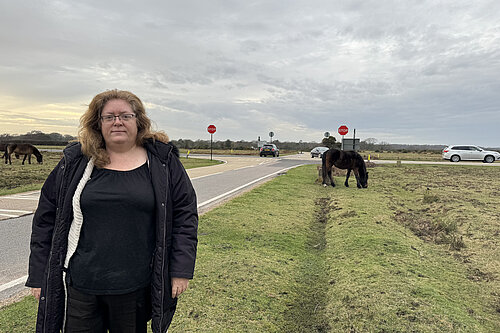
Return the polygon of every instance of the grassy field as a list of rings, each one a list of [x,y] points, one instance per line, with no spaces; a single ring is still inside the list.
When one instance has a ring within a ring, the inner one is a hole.
[[[369,189],[358,190],[353,181],[350,187],[323,188],[315,181],[317,173],[315,166],[298,167],[204,215],[200,219],[198,256],[195,278],[182,298],[169,332],[500,332],[500,191],[500,181],[497,168],[457,166],[404,166],[371,167]],[[0,311],[0,332],[26,332],[32,328],[35,315],[35,304],[30,296]],[[337,184],[344,182],[338,177]]]
[[[441,151],[429,152],[428,151],[416,152],[408,151],[410,152],[386,151],[381,152],[369,151],[360,151],[359,153],[366,159],[370,158],[372,160],[402,160],[425,161],[443,161]],[[259,155],[259,151],[255,150],[213,150],[213,155]],[[210,154],[210,149],[192,149],[188,151],[192,154]],[[299,153],[298,151],[292,150],[288,151],[284,150],[280,150],[280,156],[291,155]],[[181,153],[187,153],[188,149],[180,149]],[[302,153],[310,155],[309,151],[305,151]]]
[[[392,151],[377,152],[373,151],[361,151],[360,154],[367,160],[369,155],[371,160],[378,160],[376,159],[385,160],[399,160],[422,161],[443,161],[441,151],[430,152],[426,151],[417,152],[415,151],[404,152]]]
[[[14,156],[12,156],[12,165],[8,164],[0,163],[0,172],[2,176],[0,178],[0,195],[11,194],[40,189],[47,177],[60,160],[62,157],[62,153],[43,152],[43,164],[37,164],[36,159],[32,158],[32,164],[25,163],[25,165],[21,165],[22,159],[16,160]],[[222,162],[217,161],[211,161],[207,159],[185,158],[181,158],[181,161],[186,169],[214,165]]]

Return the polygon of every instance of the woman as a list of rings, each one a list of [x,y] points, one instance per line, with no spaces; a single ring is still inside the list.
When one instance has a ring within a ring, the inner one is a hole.
[[[151,123],[139,98],[130,92],[113,90],[98,94],[91,102],[87,111],[81,118],[78,141],[67,146],[63,158],[49,176],[42,188],[38,207],[34,215],[27,285],[39,302],[36,332],[83,332],[146,332],[147,321],[152,318],[152,332],[166,332],[174,314],[178,296],[184,292],[193,276],[196,253],[198,216],[195,191],[178,157],[178,151],[163,133],[151,131]]]

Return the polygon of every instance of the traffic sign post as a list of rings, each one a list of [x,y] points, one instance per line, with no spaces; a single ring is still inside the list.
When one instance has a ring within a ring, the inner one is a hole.
[[[356,133],[356,129],[354,129],[353,134],[353,150],[356,151],[355,147],[356,137],[355,138]]]
[[[211,136],[211,161],[212,159],[212,151],[213,139],[213,135],[216,131],[216,129],[215,125],[209,125],[207,129],[208,133],[209,132]]]
[[[272,143],[272,137],[274,136],[274,132],[270,131],[269,133],[270,139],[270,143]]]
[[[338,128],[338,132],[342,137],[342,150],[344,150],[344,134],[345,136],[348,132],[348,127],[344,125],[342,125]]]

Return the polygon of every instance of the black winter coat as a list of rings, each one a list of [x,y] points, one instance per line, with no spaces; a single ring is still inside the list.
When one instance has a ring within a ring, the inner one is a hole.
[[[189,178],[178,158],[179,154],[175,145],[158,142],[147,141],[144,146],[148,153],[149,165],[155,197],[156,242],[153,261],[153,270],[151,286],[152,316],[152,330],[156,333],[165,332],[169,326],[176,308],[177,299],[171,299],[171,277],[193,278],[197,243],[197,227],[198,221],[196,195]],[[81,153],[81,145],[73,142],[64,151],[64,157],[50,174],[42,188],[39,203],[33,219],[31,242],[31,252],[29,260],[29,274],[26,286],[41,289],[36,328],[36,333],[48,333],[59,332],[62,328],[65,310],[65,296],[62,274],[68,243],[68,234],[73,217],[72,198],[89,159]]]

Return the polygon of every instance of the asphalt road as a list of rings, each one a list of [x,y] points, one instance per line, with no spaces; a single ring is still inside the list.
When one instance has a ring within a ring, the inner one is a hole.
[[[222,165],[201,170],[191,169],[195,172],[190,176],[197,195],[198,206],[201,214],[221,202],[276,176],[289,169],[304,164],[320,164],[320,159],[305,158],[305,154],[287,157],[273,158],[243,157],[244,163],[238,165],[233,163],[233,167]],[[11,297],[26,291],[24,285],[27,273],[27,267],[29,252],[29,241],[31,229],[32,214],[23,217],[0,220],[0,303]],[[220,171],[213,173],[218,167]],[[219,156],[217,158],[225,159]]]

